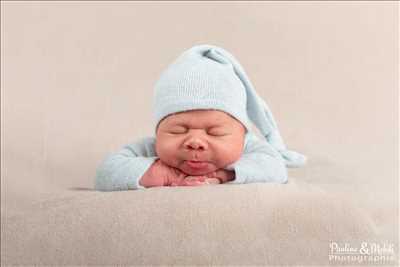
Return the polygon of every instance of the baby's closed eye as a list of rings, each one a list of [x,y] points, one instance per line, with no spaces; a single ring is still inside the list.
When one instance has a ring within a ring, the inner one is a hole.
[[[221,128],[211,128],[213,129],[205,130],[208,135],[213,136],[224,136],[229,134],[229,131],[225,129]],[[184,127],[174,127],[169,130],[169,133],[174,134],[184,134],[188,132],[188,128]]]
[[[187,128],[185,127],[177,126],[179,127],[174,127],[169,130],[170,133],[175,134],[183,134],[187,132]]]
[[[216,136],[224,136],[229,134],[229,131],[228,131],[224,129],[212,129],[207,132],[209,135]]]

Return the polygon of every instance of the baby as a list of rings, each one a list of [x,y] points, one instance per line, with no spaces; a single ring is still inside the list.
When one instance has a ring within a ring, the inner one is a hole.
[[[257,94],[242,67],[232,54],[219,47],[208,45],[199,45],[186,50],[164,71],[155,86],[154,109],[155,137],[144,138],[134,143],[125,145],[121,150],[107,156],[96,170],[95,189],[103,191],[138,189],[160,186],[196,186],[226,183],[230,184],[241,183],[267,182],[286,183],[288,179],[287,168],[305,165],[306,157],[299,153],[287,150],[273,117],[266,104]],[[255,125],[264,138],[257,137],[250,126]]]

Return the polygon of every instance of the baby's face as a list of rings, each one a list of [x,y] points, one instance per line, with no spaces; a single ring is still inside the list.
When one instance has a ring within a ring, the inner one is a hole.
[[[224,112],[215,110],[195,110],[186,112],[178,113],[168,116],[161,121],[157,129],[156,138],[156,152],[161,161],[171,166],[179,169],[189,175],[201,175],[209,173],[222,168],[234,162],[240,158],[243,150],[245,130],[244,126],[238,121],[231,116]]]

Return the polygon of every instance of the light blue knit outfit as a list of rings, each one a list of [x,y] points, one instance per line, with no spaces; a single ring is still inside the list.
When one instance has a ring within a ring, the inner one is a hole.
[[[286,183],[288,179],[287,167],[300,167],[306,163],[306,157],[298,152],[288,150],[283,141],[274,118],[265,101],[259,97],[243,68],[233,55],[222,48],[211,45],[197,45],[183,52],[161,75],[155,85],[155,90],[153,106],[153,123],[155,131],[158,124],[164,117],[177,112],[199,109],[217,109],[228,113],[240,121],[246,127],[245,146],[241,158],[224,169],[235,171],[235,179],[226,184],[264,182]],[[139,183],[140,178],[158,157],[155,151],[155,137],[149,137],[124,146],[119,151],[109,154],[97,168],[95,180],[95,189],[105,191],[136,189],[144,189]],[[258,138],[252,131],[251,124],[255,125],[264,137],[263,139]]]

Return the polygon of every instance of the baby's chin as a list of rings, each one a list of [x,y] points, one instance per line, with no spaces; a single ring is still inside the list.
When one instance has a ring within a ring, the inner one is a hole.
[[[181,171],[188,175],[193,176],[200,176],[205,175],[214,171],[193,171],[185,169],[180,168]]]

